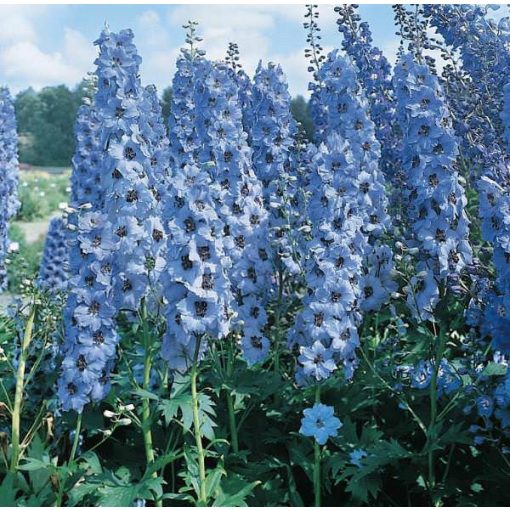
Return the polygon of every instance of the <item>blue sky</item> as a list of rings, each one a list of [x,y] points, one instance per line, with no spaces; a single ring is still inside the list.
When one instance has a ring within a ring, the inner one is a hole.
[[[184,38],[183,24],[189,19],[200,21],[200,33],[204,39],[202,46],[211,58],[218,59],[224,56],[228,41],[238,42],[241,53],[241,59],[247,72],[252,74],[259,60],[280,62],[288,77],[291,94],[306,93],[308,79],[307,64],[303,55],[306,35],[302,26],[305,5],[144,5],[64,5],[0,6],[0,83],[7,84],[15,93],[29,86],[39,89],[44,86],[64,83],[73,86],[89,71],[94,71],[95,48],[92,44],[106,21],[113,31],[129,27],[134,30],[136,43],[143,60],[141,71],[143,83],[155,83],[160,91],[170,84],[179,50]],[[375,42],[392,62],[398,46],[391,5],[365,5],[360,6],[361,15],[371,26]],[[324,46],[328,49],[339,46],[341,39],[335,24],[336,16],[331,5],[320,6]]]
[[[281,63],[288,76],[292,94],[306,93],[308,77],[303,51],[305,44],[305,33],[302,25],[305,5],[139,5],[70,5],[0,6],[0,83],[7,84],[15,92],[30,86],[39,89],[44,86],[64,83],[70,86],[75,84],[89,71],[94,71],[95,48],[92,43],[107,20],[112,30],[130,27],[135,31],[135,41],[143,60],[141,72],[144,83],[155,83],[159,90],[170,84],[177,56],[184,37],[182,24],[191,18],[200,22],[200,33],[204,38],[203,47],[211,58],[223,58],[228,42],[233,41],[239,44],[242,61],[247,72],[252,73],[259,59]],[[396,49],[391,5],[362,5],[361,14],[372,26],[375,40],[392,58]],[[336,28],[333,6],[321,6],[321,21],[325,47],[332,48],[340,43],[341,37]]]

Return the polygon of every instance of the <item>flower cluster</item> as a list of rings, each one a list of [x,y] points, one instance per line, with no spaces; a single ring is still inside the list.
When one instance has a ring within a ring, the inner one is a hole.
[[[321,85],[319,96],[327,120],[325,133],[337,133],[348,142],[352,155],[352,162],[357,168],[357,172],[351,175],[352,180],[345,184],[349,193],[355,191],[352,195],[352,207],[356,208],[362,219],[362,230],[365,238],[356,245],[362,257],[365,276],[361,286],[363,291],[361,307],[366,311],[378,309],[389,297],[395,286],[391,276],[393,268],[393,263],[391,249],[378,240],[390,227],[390,219],[387,211],[388,203],[386,193],[384,176],[380,168],[380,145],[375,136],[375,127],[370,117],[369,106],[361,90],[355,67],[349,57],[343,57],[335,50],[329,54],[318,74]]]
[[[116,332],[115,317],[121,310],[136,311],[155,283],[165,262],[161,254],[165,239],[157,192],[152,185],[159,179],[153,174],[158,162],[153,159],[153,152],[160,142],[154,124],[151,103],[140,83],[138,71],[141,60],[132,41],[133,35],[129,29],[116,34],[105,29],[96,43],[100,49],[97,66],[98,89],[94,99],[94,109],[101,122],[97,137],[103,150],[99,162],[102,202],[100,211],[81,207],[69,221],[75,228],[71,241],[71,273],[73,277],[65,314],[66,340],[62,350],[64,355],[63,370],[59,383],[59,393],[64,409],[72,408],[80,411],[88,401],[101,399],[108,392],[110,371],[113,367],[118,336]]]
[[[88,203],[90,208],[96,210],[102,206],[102,193],[100,167],[101,149],[98,138],[99,120],[93,106],[89,104],[83,104],[78,111],[77,118],[75,124],[75,141],[76,145],[72,163],[73,171],[71,177],[71,207],[80,207]]]
[[[51,292],[55,292],[67,289],[69,275],[68,271],[69,265],[69,255],[67,243],[67,227],[66,220],[61,217],[54,217],[50,222],[45,242],[43,254],[39,270],[38,281],[38,286]]]
[[[465,5],[446,5],[425,5],[424,10],[432,25],[444,39],[446,44],[454,50],[458,50],[462,59],[462,68],[468,73],[472,87],[476,92],[476,96],[462,107],[466,109],[464,117],[474,118],[476,124],[470,121],[469,125],[470,131],[475,132],[485,131],[485,134],[481,133],[485,147],[489,147],[492,142],[496,141],[494,127],[499,131],[499,115],[502,108],[503,88],[507,81],[507,74],[510,67],[510,53],[507,48],[510,35],[508,28],[508,18],[502,18],[497,24],[487,16],[487,11],[491,6]]]
[[[179,167],[171,166],[164,213],[168,220],[165,226],[168,233],[166,258],[167,264],[164,279],[164,293],[167,303],[167,328],[163,342],[162,355],[171,368],[185,372],[205,351],[207,338],[222,338],[229,333],[231,325],[233,298],[230,287],[229,273],[232,263],[226,252],[224,237],[226,225],[219,214],[216,199],[220,186],[213,173],[211,164],[200,165],[197,159],[199,149],[196,118],[198,111],[193,108],[193,116],[184,114],[178,109],[185,96],[189,106],[200,100],[203,84],[197,77],[203,77],[211,67],[210,63],[202,59],[193,62],[188,59],[185,53],[173,82],[182,83],[192,68],[195,77],[190,90],[181,89],[179,95],[173,95],[170,123],[170,129],[178,140],[198,140],[192,149],[188,143],[189,150],[182,150],[182,145],[172,140],[170,147],[170,160],[181,162]]]
[[[357,329],[359,322],[358,301],[360,297],[359,277],[361,273],[362,257],[357,248],[365,240],[362,231],[363,219],[357,208],[355,183],[358,169],[348,142],[333,133],[320,148],[313,162],[310,184],[311,194],[309,212],[312,228],[312,238],[307,247],[309,257],[305,264],[307,292],[303,300],[304,309],[297,315],[294,325],[289,332],[289,345],[299,347],[300,355],[296,379],[301,385],[327,378],[339,364],[343,365],[346,377],[351,378],[356,364],[355,348],[360,344]]]
[[[229,67],[222,63],[204,65],[203,80],[198,80],[195,101],[198,111],[198,131],[201,142],[200,164],[208,167],[215,185],[213,189],[218,215],[225,225],[223,233],[223,243],[232,263],[229,277],[237,305],[236,310],[237,314],[236,325],[242,330],[241,347],[244,357],[250,365],[266,358],[269,348],[269,341],[264,334],[266,315],[264,309],[271,284],[272,269],[267,231],[267,213],[264,208],[262,187],[253,170],[250,151],[242,123],[242,113],[239,103],[239,89]]]
[[[16,213],[19,207],[19,202],[17,196],[17,189],[19,174],[17,147],[18,140],[16,129],[16,122],[14,106],[9,90],[3,86],[0,90],[0,210],[0,291],[6,290],[7,284],[7,274],[5,266],[5,260],[9,247],[8,229],[9,221]]]
[[[338,28],[343,37],[342,47],[346,54],[351,57],[356,66],[358,71],[357,75],[370,106],[370,116],[375,125],[376,136],[381,145],[381,167],[386,176],[393,175],[396,170],[398,159],[398,139],[395,127],[395,109],[391,76],[391,67],[387,59],[377,47],[373,45],[372,35],[368,23],[362,22],[357,10],[358,6],[354,4],[345,4],[334,9],[339,15],[337,22]]]
[[[253,168],[263,187],[264,206],[269,213],[269,232],[274,251],[277,255],[275,263],[282,261],[285,267],[293,274],[299,270],[296,260],[297,256],[295,247],[299,221],[302,217],[299,206],[303,201],[296,170],[297,160],[294,139],[297,133],[297,127],[290,110],[290,97],[286,80],[281,67],[270,63],[264,68],[260,62],[254,78],[249,106],[244,113],[244,123],[246,127],[250,146],[253,152]]]
[[[401,158],[407,181],[404,196],[409,224],[408,247],[418,251],[417,274],[411,279],[406,289],[408,305],[417,319],[430,320],[440,296],[439,283],[454,281],[465,266],[471,262],[472,253],[468,238],[469,234],[469,222],[465,212],[466,196],[456,169],[457,143],[450,125],[449,113],[437,77],[432,74],[427,66],[415,62],[412,54],[402,56],[395,71],[395,85],[398,103],[400,125],[403,132],[402,154]]]

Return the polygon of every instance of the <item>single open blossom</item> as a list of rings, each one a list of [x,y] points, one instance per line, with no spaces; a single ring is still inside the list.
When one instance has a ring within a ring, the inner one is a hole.
[[[332,353],[318,340],[310,347],[301,347],[298,360],[303,366],[303,371],[305,375],[311,375],[318,381],[329,377],[330,373],[336,369],[336,365],[332,357]]]
[[[0,292],[6,290],[7,286],[7,274],[5,266],[5,260],[9,247],[10,243],[8,235],[9,221],[14,217],[20,205],[18,199],[17,188],[19,176],[18,156],[16,122],[14,106],[9,90],[2,86],[0,89]]]
[[[309,437],[313,437],[319,445],[324,445],[330,437],[336,437],[339,429],[343,426],[342,422],[335,416],[333,407],[318,403],[311,408],[305,409],[303,412],[303,417],[301,421],[301,426],[299,432],[303,435]]]

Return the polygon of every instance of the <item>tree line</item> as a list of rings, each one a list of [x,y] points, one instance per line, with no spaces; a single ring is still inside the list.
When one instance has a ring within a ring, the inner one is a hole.
[[[69,166],[74,150],[74,125],[78,108],[82,104],[85,97],[91,94],[90,81],[84,80],[72,89],[64,85],[45,87],[37,92],[31,88],[22,91],[15,97],[15,106],[19,139],[19,157],[21,163],[39,166],[53,166],[58,167]],[[307,101],[299,95],[292,99],[291,109],[294,116],[300,123],[307,137],[311,138],[312,128],[312,122],[309,114]],[[167,87],[163,92],[160,100],[165,121],[169,118],[172,93],[172,87]]]

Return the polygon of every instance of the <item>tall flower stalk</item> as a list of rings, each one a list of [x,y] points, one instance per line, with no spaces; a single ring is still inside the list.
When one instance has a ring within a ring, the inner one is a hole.
[[[16,121],[13,101],[9,91],[6,87],[0,87],[0,199],[1,203],[0,208],[0,292],[5,291],[8,285],[5,261],[10,245],[8,234],[9,222],[15,215],[20,205],[18,198],[17,188],[19,177],[18,154],[18,140],[16,128]]]

